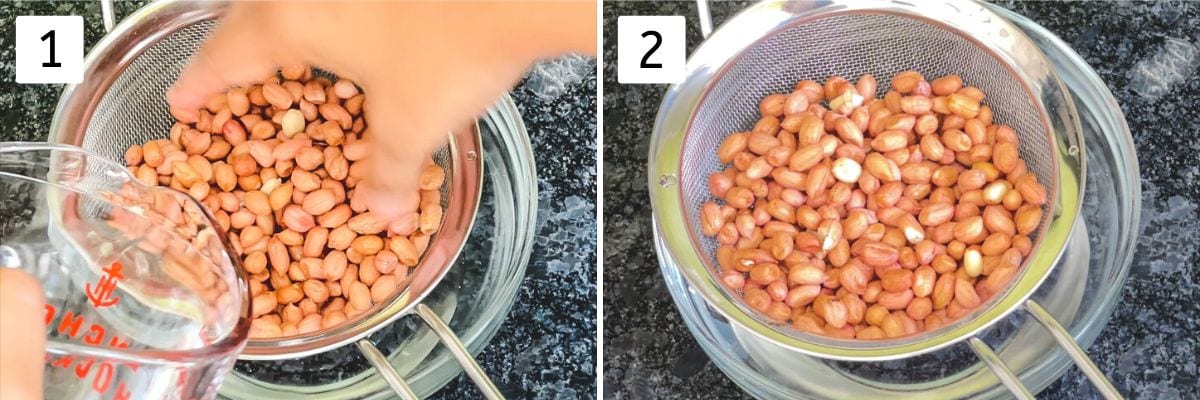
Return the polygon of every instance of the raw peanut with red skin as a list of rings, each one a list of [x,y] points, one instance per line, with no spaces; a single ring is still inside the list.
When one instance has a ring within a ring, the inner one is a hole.
[[[1036,206],[1026,206],[1018,210],[1014,219],[1016,231],[1022,235],[1028,235],[1034,231],[1040,223],[1043,212],[1041,208]]]
[[[922,320],[932,313],[932,301],[927,297],[918,297],[911,301],[906,308],[906,314],[911,318],[915,320]]]
[[[273,269],[278,272],[285,272],[292,261],[286,247],[283,243],[273,238],[268,242],[267,249],[267,256]]]
[[[760,103],[760,118],[750,133],[735,133],[723,142],[717,158],[734,167],[708,176],[710,190],[721,199],[701,207],[702,233],[718,237],[722,283],[742,291],[747,304],[778,322],[791,322],[795,329],[841,338],[891,338],[936,329],[974,309],[1012,280],[1001,275],[985,284],[993,273],[1012,275],[1033,246],[1027,235],[1040,223],[1047,192],[1028,171],[1019,156],[1018,135],[1008,126],[994,125],[992,108],[981,104],[985,95],[977,88],[963,86],[961,77],[952,74],[929,82],[913,70],[893,76],[893,86],[882,99],[875,99],[873,77],[860,78],[861,88],[835,75],[822,85],[812,81],[799,82],[792,93],[772,95]],[[853,96],[865,96],[861,107]]]
[[[909,302],[914,298],[913,293],[911,289],[906,289],[899,292],[891,292],[885,291],[879,294],[878,303],[889,310],[901,310],[908,306]]]
[[[292,304],[304,298],[304,293],[300,286],[293,284],[280,289],[275,292],[279,304]]]
[[[906,96],[900,99],[900,103],[899,104],[901,111],[909,114],[918,115],[930,113],[932,108],[932,103],[931,99],[923,95],[915,95],[913,96]]]
[[[956,288],[956,276],[951,273],[945,273],[939,277],[935,283],[931,297],[934,309],[939,310],[944,309],[954,297]]]
[[[332,209],[336,204],[335,195],[330,189],[320,189],[307,194],[305,197],[301,207],[305,212],[311,215],[320,215]]]
[[[811,265],[800,265],[791,268],[787,276],[789,282],[796,285],[816,285],[823,284],[826,279],[825,273],[820,269]],[[771,264],[760,264],[763,265],[773,265]],[[753,270],[750,272],[753,274]]]
[[[912,288],[915,296],[920,297],[926,297],[932,294],[937,275],[936,271],[931,267],[927,265],[924,265],[917,268],[914,273]]]
[[[765,312],[770,307],[771,301],[769,294],[765,290],[759,289],[748,289],[750,288],[744,290],[744,299],[749,306],[761,312]]]
[[[980,295],[984,297],[989,297],[1000,292],[1015,277],[1018,267],[1015,265],[1004,265],[996,268],[985,278],[980,286]]]
[[[729,174],[718,172],[710,175],[709,180],[709,186],[713,194],[718,197],[724,197],[727,192],[735,185],[734,180]],[[777,172],[780,169],[776,169]],[[778,177],[776,180],[779,181]]]
[[[1015,181],[1015,189],[1019,192],[1026,203],[1038,206],[1044,204],[1047,200],[1047,194],[1045,188],[1038,184],[1032,175],[1025,175]]]
[[[764,117],[771,116],[777,117],[784,114],[784,103],[786,102],[787,96],[780,94],[773,94],[766,97],[760,102],[759,107],[760,115]]]
[[[715,236],[721,227],[725,222],[721,214],[720,206],[712,202],[708,202],[701,206],[701,225],[703,234],[707,236]]]
[[[933,94],[940,96],[946,96],[956,92],[962,88],[963,82],[961,78],[957,75],[948,75],[933,80],[930,83]]]
[[[835,121],[835,129],[839,137],[847,143],[853,144],[859,146],[864,145],[862,129],[857,126],[852,120],[845,118],[840,118]]]
[[[791,154],[788,165],[791,170],[799,172],[804,172],[819,164],[825,157],[822,147],[816,144],[804,145]]]
[[[439,188],[443,185],[445,177],[445,173],[443,168],[437,165],[429,165],[422,170],[418,180],[420,189],[425,190],[435,190]]]
[[[386,221],[376,217],[373,213],[367,212],[352,217],[347,221],[347,225],[350,229],[359,234],[368,235],[377,234],[384,231],[387,227]]]
[[[407,276],[407,267],[400,267],[401,261],[414,265],[441,222],[441,209],[437,201],[421,203],[420,214],[411,212],[412,227],[386,233],[410,235],[401,239],[409,245],[403,258],[383,248],[382,229],[362,218],[351,224],[362,232],[362,236],[346,225],[365,208],[346,192],[362,180],[362,167],[351,167],[350,162],[364,159],[368,150],[362,117],[363,97],[351,83],[342,80],[337,91],[329,81],[312,77],[309,67],[292,65],[284,68],[285,82],[270,78],[265,84],[233,89],[209,99],[195,124],[175,123],[166,139],[156,140],[127,149],[125,160],[139,179],[149,185],[162,185],[186,191],[212,210],[253,279],[251,289],[256,297],[254,337],[265,338],[310,332],[338,324],[371,308],[375,302],[387,297]],[[446,174],[432,163],[421,172],[419,186],[437,199]],[[341,308],[352,295],[350,276],[374,283],[366,301]],[[322,319],[316,304],[326,302],[333,298]],[[764,182],[753,187],[756,195],[767,187]],[[369,268],[361,269],[350,262],[369,262]],[[345,154],[337,147],[348,141]],[[346,101],[328,102],[331,97]],[[291,109],[298,101],[300,110]]]
[[[965,280],[955,280],[954,299],[956,301],[965,308],[970,309],[977,307],[981,301],[971,283]]]
[[[933,203],[922,209],[918,218],[920,223],[925,226],[932,227],[938,226],[950,221],[954,215],[954,206],[948,203]]]
[[[397,285],[396,279],[394,275],[382,275],[377,279],[375,280],[371,287],[370,294],[373,302],[380,303],[387,299],[395,290]]]
[[[1022,257],[1028,257],[1032,249],[1032,243],[1028,236],[1022,235],[1015,235],[1012,240],[1013,250],[1017,250]]]
[[[282,224],[289,229],[295,231],[303,233],[307,231],[315,226],[315,222],[312,215],[304,211],[301,206],[291,205],[285,208],[282,212]]]
[[[329,232],[328,228],[322,227],[315,227],[307,232],[303,246],[303,255],[306,257],[318,257],[322,255],[328,239]]]
[[[372,255],[383,249],[384,244],[382,240],[379,236],[371,235],[364,235],[356,237],[351,243],[350,248],[360,254],[367,255]]]
[[[973,216],[957,222],[954,229],[954,235],[955,239],[968,244],[972,244],[981,243],[986,237],[987,231],[984,227],[983,218],[979,216]]]
[[[900,171],[898,165],[893,161],[884,157],[878,153],[871,153],[867,155],[864,164],[864,169],[874,177],[885,183],[890,182],[898,181],[901,177]]]
[[[921,74],[912,70],[899,73],[892,78],[892,84],[894,89],[901,94],[911,93],[916,87],[919,82],[924,80]]]
[[[873,267],[878,267],[890,265],[898,261],[899,257],[899,253],[896,248],[881,242],[869,242],[864,244],[860,251],[859,258],[867,265]]]
[[[422,209],[419,218],[419,231],[427,235],[436,233],[441,224],[443,212],[441,206],[434,206]]]
[[[901,292],[912,287],[914,280],[914,275],[911,270],[901,269],[893,269],[885,272],[881,278],[881,283],[885,291],[892,292]]]
[[[871,145],[874,150],[881,152],[886,152],[900,149],[908,146],[907,135],[904,131],[896,130],[889,130],[875,136],[871,141]]]
[[[749,276],[751,282],[760,285],[767,285],[784,277],[783,273],[778,265],[774,264],[763,264],[758,264],[751,268]]]

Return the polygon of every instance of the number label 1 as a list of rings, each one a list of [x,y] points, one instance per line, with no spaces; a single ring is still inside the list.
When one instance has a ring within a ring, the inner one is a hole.
[[[15,23],[16,82],[24,84],[74,84],[82,82],[84,41],[83,18],[79,16],[17,16]]]
[[[622,16],[618,18],[617,46],[618,82],[625,84],[679,83],[684,79],[686,56],[685,18],[681,16]]]
[[[49,42],[49,60],[51,61],[41,63],[43,67],[60,67],[63,65],[60,63],[55,61],[55,30],[51,30],[41,37],[41,40]]]

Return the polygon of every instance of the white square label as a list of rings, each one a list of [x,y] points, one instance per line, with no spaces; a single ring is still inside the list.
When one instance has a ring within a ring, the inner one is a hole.
[[[82,82],[82,69],[84,48],[83,21],[82,16],[17,16],[16,21],[16,82],[25,84],[68,83],[73,84]]]
[[[681,16],[620,16],[618,20],[617,46],[618,82],[624,84],[679,83],[683,81],[685,72],[686,53],[685,18]]]

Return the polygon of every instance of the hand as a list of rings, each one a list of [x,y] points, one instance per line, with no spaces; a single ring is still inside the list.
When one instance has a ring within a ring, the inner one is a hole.
[[[0,267],[0,391],[5,399],[42,399],[42,392],[45,345],[44,324],[42,320],[45,302],[42,288],[36,279],[23,271],[9,268]]]
[[[175,111],[198,110],[209,97],[232,86],[249,84],[271,74],[282,65],[310,64],[361,84],[371,109],[366,116],[372,153],[368,158],[368,174],[362,185],[369,209],[387,220],[418,209],[417,180],[420,168],[433,152],[445,144],[448,132],[479,115],[522,76],[525,69],[535,60],[574,51],[595,54],[596,6],[592,2],[501,3],[497,2],[395,3],[318,3],[258,2],[236,4],[200,50],[169,93],[168,102]]]

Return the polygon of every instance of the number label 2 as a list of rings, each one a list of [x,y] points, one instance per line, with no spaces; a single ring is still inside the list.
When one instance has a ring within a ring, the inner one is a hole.
[[[40,38],[43,42],[48,40],[49,44],[49,62],[43,62],[42,65],[44,67],[53,67],[55,68],[63,66],[61,63],[55,61],[55,30],[50,30]]]
[[[651,30],[641,33],[643,38],[654,36],[655,41],[651,48],[650,48],[641,59],[640,68],[661,68],[663,67],[661,63],[649,63],[648,60],[653,53],[658,50],[662,43],[662,37],[659,32]]]
[[[624,84],[651,84],[680,83],[684,80],[686,65],[686,19],[682,16],[620,16],[617,20],[617,82]]]

